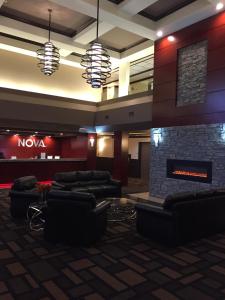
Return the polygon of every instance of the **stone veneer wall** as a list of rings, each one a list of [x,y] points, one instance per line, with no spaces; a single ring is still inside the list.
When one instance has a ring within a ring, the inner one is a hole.
[[[192,104],[203,103],[205,100],[206,90],[207,68],[207,41],[202,41],[187,47],[181,48],[178,52],[178,71],[177,90],[177,106],[182,106]]]
[[[161,136],[157,147],[154,142],[154,131],[157,135],[160,129],[151,129],[151,148],[150,181],[150,194],[153,196],[164,197],[169,194],[177,192],[188,191],[195,191],[205,189],[220,187],[225,187],[225,125],[223,128],[223,124],[214,124],[210,125],[198,125],[163,128],[161,130]],[[204,161],[212,161],[212,184],[188,181],[186,180],[167,178],[167,159],[193,160]]]

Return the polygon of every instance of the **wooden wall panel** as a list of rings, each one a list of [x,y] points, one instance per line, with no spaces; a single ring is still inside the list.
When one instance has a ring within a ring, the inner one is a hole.
[[[155,43],[155,59],[154,66],[155,70],[154,85],[153,110],[153,127],[177,126],[181,125],[202,124],[207,124],[221,122],[225,122],[225,12],[221,13],[174,33],[175,41],[170,43],[166,37],[160,40]],[[180,48],[188,46],[203,40],[208,40],[208,55],[207,78],[207,89],[205,102],[201,104],[191,104],[186,106],[178,107],[176,105],[177,71],[177,55]]]

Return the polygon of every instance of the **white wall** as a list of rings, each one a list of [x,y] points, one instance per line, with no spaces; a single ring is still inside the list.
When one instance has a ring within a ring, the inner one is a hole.
[[[37,65],[38,61],[37,58],[2,50],[0,50],[0,86],[8,88],[40,93],[65,97],[96,102],[101,100],[101,89],[94,89],[90,87],[82,77],[83,69],[76,68],[64,65],[61,64],[59,70],[49,77],[42,74]]]
[[[131,156],[131,159],[138,159],[139,153],[139,143],[142,142],[150,142],[150,137],[145,138],[141,137],[142,138],[129,138],[128,143],[128,152]]]
[[[114,156],[114,137],[112,136],[98,136],[97,141],[97,156],[100,157],[104,157],[113,158]],[[139,138],[129,138],[128,143],[128,152],[131,156],[131,159],[138,159],[139,153],[139,143],[142,142],[150,142],[150,137],[146,137],[146,138],[141,137]]]

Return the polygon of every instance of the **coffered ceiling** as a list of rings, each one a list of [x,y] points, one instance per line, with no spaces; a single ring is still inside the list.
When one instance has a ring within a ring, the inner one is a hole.
[[[43,0],[9,0],[2,6],[1,11],[1,15],[16,20],[32,25],[45,29],[48,29],[48,9],[53,9],[53,15],[52,30],[63,35],[71,37],[75,35],[84,28],[91,24],[95,19],[85,15],[62,6],[49,1]]]
[[[163,35],[167,35],[182,28],[208,17],[216,13],[215,6],[218,0],[100,0],[100,20],[99,33],[100,39],[109,50],[110,54],[115,64],[121,59],[131,61],[136,60],[144,56],[151,55],[153,51],[152,46],[157,37],[157,31],[162,29]],[[55,45],[61,49],[61,55],[72,61],[79,61],[79,56],[83,54],[88,46],[88,44],[96,38],[96,6],[97,0],[0,0],[0,31],[4,36],[4,44],[13,46],[15,41],[18,47],[33,51],[35,50],[34,45],[43,43],[47,40],[48,17],[48,8],[53,9],[52,20],[52,40]],[[3,43],[1,38],[0,49]],[[20,40],[20,45],[18,46],[18,40]]]

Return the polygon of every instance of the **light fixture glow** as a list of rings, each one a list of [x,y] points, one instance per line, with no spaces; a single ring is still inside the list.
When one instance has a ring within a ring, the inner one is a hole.
[[[222,2],[218,2],[216,6],[216,10],[220,10],[224,8],[224,4]]]
[[[48,76],[52,75],[59,67],[60,56],[58,48],[54,46],[50,40],[51,26],[51,14],[52,10],[50,8],[49,11],[49,29],[48,42],[45,43],[42,48],[38,49],[37,52],[37,57],[39,60],[38,66],[43,73]]]
[[[82,75],[83,78],[87,80],[85,81],[93,87],[91,88],[100,88],[106,83],[106,79],[110,77],[111,75],[111,65],[110,56],[109,56],[107,51],[99,41],[98,39],[99,23],[99,0],[97,0],[97,25],[96,40],[90,43],[90,47],[86,52],[86,54],[82,56],[81,62],[81,66],[85,67],[85,71]]]
[[[174,36],[170,35],[170,37],[169,35],[167,39],[169,39],[167,40],[171,42],[175,41],[175,40]]]
[[[89,142],[90,142],[90,146],[93,147],[94,147],[95,139],[94,137],[90,137]]]
[[[163,35],[163,33],[160,29],[158,32],[157,30],[157,35],[158,37],[162,37]]]
[[[158,147],[160,142],[162,142],[162,128],[155,128],[152,130],[153,134],[153,140],[156,148],[157,147]]]

